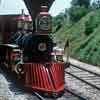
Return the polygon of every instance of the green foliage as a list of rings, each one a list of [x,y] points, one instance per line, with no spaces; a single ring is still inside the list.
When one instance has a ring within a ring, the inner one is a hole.
[[[84,46],[83,48],[81,43],[80,46],[80,48],[77,48],[77,52],[74,52],[77,58],[88,63],[90,63],[96,65],[100,65],[100,45],[99,47],[100,41],[100,33],[99,35],[100,29],[100,24],[96,29],[91,35],[91,39],[89,36],[89,39],[85,42],[86,41],[83,42]],[[87,45],[86,43],[87,41]]]
[[[85,22],[85,28],[86,26],[85,30],[85,34],[88,35],[93,32],[94,27],[95,27],[93,23],[93,15],[92,17],[91,15],[89,20]]]
[[[98,27],[98,26],[100,23],[100,11],[95,15],[91,15],[88,21],[85,22],[85,28],[86,26],[85,33],[87,35],[88,35],[93,32],[96,27]]]
[[[70,17],[70,20],[73,22],[77,22],[78,21],[89,12],[90,0],[72,0],[71,5],[72,5],[68,12]]]
[[[86,8],[88,8],[90,5],[90,0],[72,0],[71,4],[73,5],[71,6],[77,7],[75,6],[80,6],[81,7],[82,6]]]
[[[100,45],[99,47],[100,43],[100,11],[99,9],[94,11],[93,11],[89,13],[84,17],[81,18],[78,22],[74,24],[70,24],[68,20],[66,19],[65,23],[55,34],[55,38],[56,36],[57,41],[61,41],[63,45],[64,43],[65,45],[65,41],[68,39],[69,39],[71,43],[70,42],[71,46],[71,56],[76,58],[82,61],[96,65],[100,65]],[[92,30],[89,34],[85,33],[88,28],[89,30],[89,26]]]
[[[98,9],[100,8],[100,0],[94,0],[92,4],[92,9],[95,9],[93,10]]]
[[[90,11],[84,7],[71,7],[69,10],[70,20],[73,22],[77,22],[78,21]]]
[[[60,13],[58,16],[54,17],[52,23],[53,21],[53,32],[57,32],[62,26],[65,18],[64,13]]]

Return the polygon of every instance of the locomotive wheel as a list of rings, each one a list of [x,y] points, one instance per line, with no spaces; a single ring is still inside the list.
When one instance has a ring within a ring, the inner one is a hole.
[[[64,91],[60,91],[62,92],[56,92],[58,93],[54,92],[56,93],[50,92],[40,92],[38,93],[45,97],[49,98],[53,98],[56,99],[60,97],[64,94]]]
[[[51,92],[48,92],[43,94],[45,95],[43,96],[51,98],[52,97],[53,98],[57,98],[57,94],[55,94]]]
[[[52,98],[55,98],[56,99],[60,97],[64,94],[64,91],[61,91],[57,93],[52,93]]]
[[[59,94],[57,93],[52,93],[52,97],[56,99],[57,97],[58,99]]]

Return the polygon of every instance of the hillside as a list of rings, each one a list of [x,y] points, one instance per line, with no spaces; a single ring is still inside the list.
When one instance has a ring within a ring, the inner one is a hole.
[[[71,48],[71,56],[82,61],[96,65],[100,65],[100,49],[99,45],[100,41],[100,10],[97,10],[93,11],[89,13],[79,21],[73,25],[72,26],[67,24],[66,22],[63,27],[58,31],[55,34],[57,41],[63,42],[60,44],[63,45],[64,45],[66,40],[68,39],[70,40]],[[86,27],[86,23],[89,22],[90,22],[90,28],[91,26],[93,31],[89,34],[88,35],[85,33]]]

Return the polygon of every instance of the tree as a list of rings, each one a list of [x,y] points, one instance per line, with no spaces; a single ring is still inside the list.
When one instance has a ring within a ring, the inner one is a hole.
[[[89,10],[84,7],[71,7],[69,10],[70,20],[73,22],[77,22],[79,20],[88,13]]]
[[[67,16],[68,15],[64,15],[66,14],[61,12],[60,14],[55,17],[53,17],[53,26],[54,32],[56,32],[63,26],[64,20]]]
[[[100,7],[100,0],[94,0],[92,3],[92,8],[95,9],[99,9]]]
[[[84,6],[86,8],[88,8],[90,5],[90,1],[92,0],[72,0],[71,4],[72,4],[73,7],[81,6],[79,7]]]
[[[91,15],[90,17],[85,23],[85,32],[83,32],[87,35],[90,35],[94,30],[96,28],[100,25],[100,13],[99,15],[100,12],[97,13],[99,14]]]
[[[73,22],[77,22],[79,20],[89,12],[90,2],[92,0],[72,0],[71,4],[72,4],[71,8],[69,8],[70,21],[71,20]]]

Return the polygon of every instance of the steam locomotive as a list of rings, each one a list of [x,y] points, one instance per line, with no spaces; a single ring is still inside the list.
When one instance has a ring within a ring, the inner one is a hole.
[[[51,31],[52,24],[51,19],[52,21],[50,14],[48,14],[47,6],[42,6],[41,8],[41,12],[37,15],[35,25],[36,23],[36,29],[35,31],[25,35],[26,34],[22,35],[22,31],[16,35],[12,36],[10,43],[11,44],[0,44],[0,63],[4,65],[10,72],[15,72],[18,77],[21,83],[22,84],[26,87],[33,89],[31,90],[39,91],[43,91],[50,94],[56,93],[58,94],[64,90],[64,64],[63,57],[64,53],[63,50],[58,51],[54,49],[54,44],[52,39],[49,34]],[[20,22],[23,20],[23,16],[19,17],[21,18],[16,18],[21,21]],[[25,17],[24,20],[25,22]],[[24,34],[24,31],[23,32]]]

